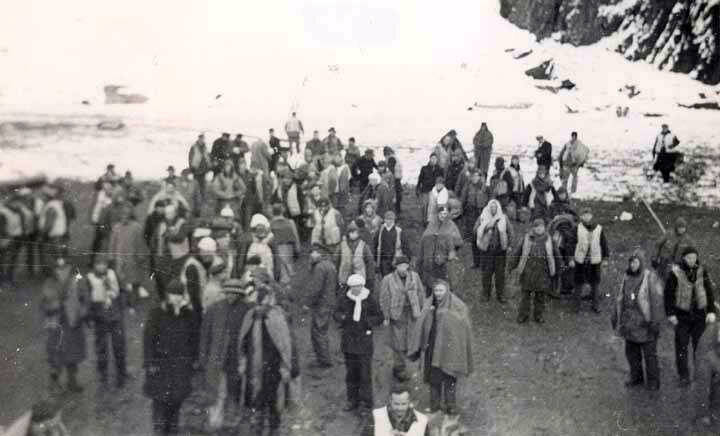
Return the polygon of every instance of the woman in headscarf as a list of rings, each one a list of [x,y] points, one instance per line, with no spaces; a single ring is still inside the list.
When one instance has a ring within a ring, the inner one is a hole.
[[[482,281],[485,300],[489,301],[491,297],[493,277],[495,278],[495,285],[498,302],[504,303],[505,271],[507,253],[512,243],[512,225],[504,213],[498,200],[493,199],[488,202],[475,224],[476,245],[477,251],[474,251],[475,263],[479,265],[482,271]]]
[[[641,385],[647,380],[647,389],[656,390],[660,388],[659,371],[657,355],[657,342],[659,335],[661,323],[665,318],[662,312],[663,292],[663,283],[654,271],[646,266],[644,251],[636,249],[630,257],[628,262],[628,266],[615,299],[615,309],[612,315],[612,325],[618,335],[625,339],[625,351],[630,369],[630,378],[624,384],[628,387]],[[645,377],[643,373],[643,359],[645,363]]]

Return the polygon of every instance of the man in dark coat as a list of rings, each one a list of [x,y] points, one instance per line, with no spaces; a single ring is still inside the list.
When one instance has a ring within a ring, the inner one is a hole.
[[[327,149],[325,144],[319,137],[319,133],[316,129],[313,133],[313,138],[309,141],[306,142],[305,152],[306,156],[309,154],[309,159],[305,158],[308,162],[313,164],[315,172],[320,170],[319,164],[327,153]]]
[[[283,407],[279,402],[278,393],[281,383],[285,384],[290,380],[291,362],[293,350],[289,327],[284,312],[276,303],[275,296],[268,287],[262,285],[253,279],[246,287],[246,301],[257,303],[248,310],[243,319],[238,338],[239,373],[244,376],[246,381],[245,400],[251,411],[250,424],[250,434],[262,435],[267,419],[269,428],[269,436],[279,436],[279,431]]]
[[[230,159],[232,150],[232,146],[230,140],[230,133],[222,133],[221,137],[214,141],[210,154],[213,166],[213,170],[215,174],[219,173],[225,160]]]
[[[688,386],[690,382],[688,364],[688,345],[692,340],[693,350],[697,352],[699,340],[705,329],[707,323],[715,323],[717,310],[715,304],[713,283],[704,267],[699,260],[697,251],[694,247],[690,246],[684,249],[681,255],[683,261],[678,265],[673,265],[665,286],[665,308],[668,319],[675,329],[675,345],[676,363],[681,386]]]
[[[679,145],[679,141],[673,132],[671,132],[667,124],[663,124],[660,133],[655,139],[653,146],[652,154],[655,161],[653,169],[660,172],[663,178],[663,182],[667,183],[672,180],[671,173],[675,170],[676,162],[682,155],[672,151]]]
[[[150,311],[144,330],[144,367],[146,374],[144,389],[145,395],[152,399],[152,420],[155,433],[161,435],[179,434],[179,414],[182,404],[192,391],[192,384],[194,353],[193,340],[197,326],[196,314],[189,306],[189,301],[185,295],[185,289],[179,281],[175,280],[167,286],[165,299],[161,304]]]
[[[332,366],[330,355],[328,332],[330,318],[334,305],[335,295],[337,287],[337,271],[333,262],[328,259],[329,253],[327,247],[318,243],[314,243],[310,255],[311,268],[307,288],[310,293],[309,305],[312,314],[311,329],[311,340],[316,357],[315,368],[324,369]]]
[[[547,169],[549,174],[550,169],[552,165],[552,144],[544,139],[542,135],[538,135],[536,138],[538,143],[538,149],[534,153],[538,167],[543,166]]]
[[[66,370],[68,382],[67,387],[70,392],[81,392],[84,388],[77,383],[77,374],[78,366],[86,357],[85,319],[87,315],[90,302],[89,290],[80,278],[78,270],[67,261],[67,248],[60,248],[53,267],[53,274],[43,283],[41,306],[48,336],[46,346],[50,368],[51,392],[60,390],[59,378],[64,368]]]
[[[358,202],[358,215],[361,215],[363,211],[363,206],[368,199],[372,199],[376,201],[376,211],[379,216],[384,216],[385,212],[393,209],[392,193],[391,189],[386,182],[379,174],[373,173],[369,176],[369,183],[363,191]]]
[[[377,168],[377,165],[374,159],[374,153],[372,149],[367,149],[362,157],[355,161],[351,167],[351,172],[353,181],[359,188],[361,192],[365,190],[369,182],[369,177],[373,170]]]
[[[430,192],[435,186],[436,181],[438,177],[444,177],[444,172],[438,163],[438,159],[435,153],[431,153],[428,164],[422,167],[418,179],[416,186],[416,197],[420,197],[421,214],[423,223],[424,221],[425,223],[427,214],[428,198]]]
[[[505,166],[505,161],[503,157],[497,157],[495,161],[495,173],[491,176],[489,185],[491,198],[497,199],[502,207],[506,209],[512,199],[515,198],[517,193],[513,190],[515,184],[511,173]]]
[[[383,317],[376,299],[370,298],[370,292],[365,286],[365,280],[361,275],[353,274],[347,280],[348,290],[346,294],[341,296],[334,313],[334,320],[339,323],[341,331],[341,349],[345,356],[347,405],[343,410],[350,411],[361,408],[361,412],[367,413],[372,410],[373,404],[372,373],[372,358],[374,349],[373,328],[379,326],[383,321]]]
[[[245,159],[245,155],[250,152],[249,146],[246,141],[243,140],[243,135],[238,133],[232,143],[231,155],[231,159],[236,172],[239,172],[238,167],[238,162]]]
[[[475,163],[476,168],[482,171],[483,174],[488,174],[494,139],[493,135],[488,128],[486,123],[482,122],[480,129],[476,134],[473,139]]]

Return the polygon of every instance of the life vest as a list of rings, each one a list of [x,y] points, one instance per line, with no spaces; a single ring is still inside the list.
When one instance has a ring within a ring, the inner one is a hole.
[[[401,244],[401,237],[402,229],[397,226],[393,226],[396,231],[396,236],[395,247],[394,251],[393,260],[399,256],[403,254]],[[382,236],[384,226],[378,230],[378,243],[376,255],[376,262],[379,264],[381,260]]]
[[[189,297],[188,288],[187,289],[188,282],[187,271],[190,266],[195,266],[198,271],[199,282],[200,289],[202,294],[207,282],[207,272],[204,266],[193,256],[189,256],[187,260],[184,263],[180,272],[180,281],[185,291],[185,295]]]
[[[341,247],[341,261],[338,275],[339,283],[344,284],[346,283],[349,276],[353,274],[358,274],[367,279],[366,269],[363,256],[365,244],[363,240],[360,239],[354,251],[351,252],[350,246],[347,240],[343,240]]]
[[[12,210],[5,205],[0,203],[0,215],[4,216],[6,223],[6,227],[5,231],[8,236],[13,238],[22,236],[23,234],[22,216],[18,213]]]
[[[94,303],[102,303],[106,304],[111,303],[113,299],[117,298],[119,287],[117,277],[114,271],[110,269],[108,269],[105,277],[99,277],[93,272],[88,273],[86,277],[90,286],[91,296],[91,301]]]
[[[50,199],[44,206],[40,215],[40,229],[45,230],[47,222],[47,216],[50,210],[54,210],[55,212],[56,218],[53,224],[53,227],[48,230],[46,236],[51,237],[61,237],[66,235],[68,230],[67,216],[66,215],[62,200],[58,199]]]
[[[591,264],[596,265],[602,263],[602,255],[600,241],[601,237],[602,227],[599,225],[590,233],[584,225],[580,224],[577,229],[577,234],[578,240],[575,252],[575,261],[577,264],[581,264],[585,263],[586,258],[589,254],[590,258]]]
[[[701,265],[698,269],[695,283],[691,283],[686,274],[678,265],[672,265],[672,271],[677,280],[676,303],[676,307],[686,312],[690,311],[691,304],[693,293],[695,294],[697,307],[702,310],[707,307],[707,294],[704,285],[704,271]]]
[[[337,211],[330,209],[326,215],[324,220],[317,208],[314,213],[314,222],[315,226],[313,230],[313,240],[329,246],[333,246],[341,242],[341,232],[337,222]],[[320,239],[320,235],[324,235],[324,238]]]
[[[521,257],[518,268],[518,275],[522,275],[533,247],[534,241],[532,241],[529,234],[524,237]],[[556,270],[555,260],[551,238],[548,234],[545,239],[545,243],[544,245],[546,261],[550,275],[554,277]]]
[[[395,434],[391,424],[388,412],[387,407],[373,410],[374,430],[374,436],[392,436]],[[428,418],[423,414],[413,410],[416,417],[416,421],[409,428],[408,432],[404,433],[407,436],[424,436],[428,423]]]
[[[20,213],[22,220],[23,235],[33,235],[36,231],[36,218],[35,214],[31,208],[26,204],[20,201],[11,203],[12,209]]]
[[[506,195],[510,192],[510,188],[507,182],[504,178],[504,176],[507,171],[506,168],[500,175],[496,181],[493,190],[494,194],[498,197]]]
[[[291,217],[295,217],[300,216],[302,212],[301,209],[297,192],[297,186],[294,182],[289,188],[287,192],[286,198],[284,200],[286,204],[289,213]]]

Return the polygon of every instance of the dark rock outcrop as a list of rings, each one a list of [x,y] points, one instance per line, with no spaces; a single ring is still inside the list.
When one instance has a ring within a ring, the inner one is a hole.
[[[616,33],[622,41],[616,49],[631,61],[645,60],[661,69],[689,74],[694,78],[709,84],[720,84],[720,3],[714,0],[501,0],[501,15],[516,25],[533,33],[541,40],[556,35],[563,42],[579,45],[591,44]]]
[[[539,65],[525,71],[525,74],[537,80],[549,80],[553,78],[554,65],[551,58],[550,60],[545,61]]]

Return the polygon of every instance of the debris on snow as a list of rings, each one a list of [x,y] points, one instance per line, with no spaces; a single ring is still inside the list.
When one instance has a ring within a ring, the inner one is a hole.
[[[537,66],[529,69],[525,71],[525,74],[537,80],[550,80],[554,78],[553,75],[554,66],[553,59],[549,59]]]
[[[630,221],[633,219],[633,215],[631,213],[624,211],[623,211],[619,217],[620,221]]]

